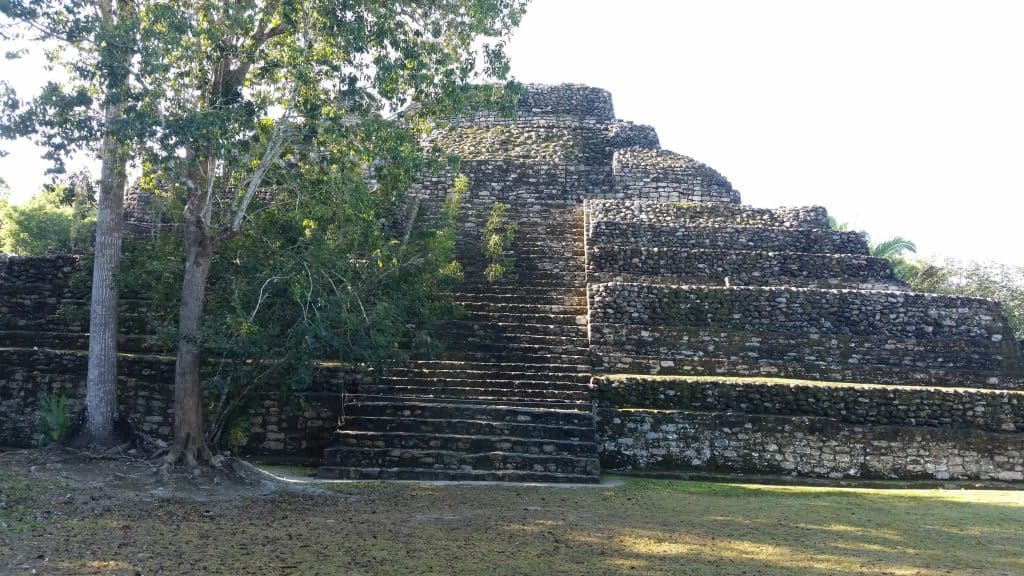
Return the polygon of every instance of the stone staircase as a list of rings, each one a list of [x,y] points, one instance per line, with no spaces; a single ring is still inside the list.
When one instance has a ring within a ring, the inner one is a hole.
[[[346,407],[344,424],[335,434],[333,446],[325,450],[320,477],[359,479],[475,480],[558,482],[597,482],[599,473],[592,392],[587,358],[586,297],[581,204],[537,199],[512,202],[508,217],[519,226],[511,251],[516,263],[496,284],[483,278],[479,236],[493,202],[485,196],[471,199],[463,212],[457,249],[466,278],[455,298],[466,314],[446,331],[448,346],[440,359],[414,361],[393,370],[373,384],[363,384]]]

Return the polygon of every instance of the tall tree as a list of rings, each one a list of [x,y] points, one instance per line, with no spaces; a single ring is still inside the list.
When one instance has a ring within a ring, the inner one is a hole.
[[[63,64],[64,82],[50,82],[40,95],[26,105],[21,104],[6,85],[6,112],[0,136],[12,137],[35,135],[46,148],[58,171],[62,171],[64,157],[81,149],[94,150],[97,136],[101,139],[97,153],[101,163],[90,317],[89,349],[86,388],[86,422],[78,442],[91,446],[108,446],[115,443],[114,422],[117,409],[116,383],[117,379],[118,296],[115,279],[121,255],[121,222],[130,137],[125,112],[130,99],[132,61],[136,52],[137,8],[135,0],[8,1],[0,2],[0,12],[19,26],[8,29],[4,39],[33,40],[56,48],[50,50],[50,59]]]
[[[208,461],[213,457],[205,439],[201,374],[202,324],[210,266],[215,252],[240,233],[255,199],[273,192],[262,185],[270,170],[280,164],[284,149],[305,148],[306,155],[329,134],[333,152],[365,146],[393,128],[383,116],[413,102],[420,105],[409,116],[410,126],[422,126],[416,118],[443,112],[459,101],[465,84],[475,79],[505,77],[508,67],[503,52],[504,39],[521,18],[526,0],[470,0],[366,2],[352,0],[276,1],[241,0],[228,3],[209,0],[180,0],[150,5],[142,16],[140,67],[148,85],[162,92],[149,105],[161,113],[152,163],[163,168],[163,180],[180,191],[183,209],[184,260],[175,377],[175,439],[166,463]]]
[[[85,443],[108,446],[114,442],[113,429],[117,406],[117,379],[118,291],[115,279],[121,258],[123,202],[127,176],[127,148],[119,139],[118,126],[124,119],[128,97],[131,60],[135,52],[137,20],[135,0],[97,0],[100,40],[98,63],[103,84],[103,136],[100,150],[101,168],[91,290],[89,348],[87,373]]]

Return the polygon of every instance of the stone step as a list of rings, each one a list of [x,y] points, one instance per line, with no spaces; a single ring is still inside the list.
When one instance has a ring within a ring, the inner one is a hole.
[[[758,208],[747,205],[723,203],[671,202],[645,200],[601,200],[587,200],[586,205],[590,222],[610,221],[621,222],[656,221],[680,224],[710,226],[752,226],[782,228],[828,229],[828,214],[824,208],[815,206],[810,207]]]
[[[444,355],[445,360],[456,360],[470,363],[493,362],[515,365],[566,365],[589,366],[589,357],[578,350],[563,354],[547,352],[537,353],[525,353],[521,351],[507,350],[502,351],[489,347],[482,348],[470,343],[457,343],[446,347]]]
[[[589,377],[589,372],[581,368],[573,368],[580,371],[516,371],[509,369],[479,369],[475,370],[454,366],[450,369],[401,367],[392,369],[387,378],[406,378],[438,381],[455,379],[460,380],[490,380],[494,381],[511,380],[518,380],[551,383],[566,383],[587,384]]]
[[[863,255],[784,252],[771,252],[759,250],[727,250],[598,245],[591,248],[588,272],[592,281],[621,280],[631,277],[656,277],[660,283],[693,284],[724,285],[726,277],[733,286],[815,286],[841,288],[859,288],[867,286],[876,289],[910,290],[908,286],[896,278],[888,260]]]
[[[553,248],[548,248],[547,253],[524,252],[513,249],[505,252],[504,256],[513,262],[517,269],[532,271],[583,271],[587,260],[583,254],[574,255],[559,251],[555,252]],[[460,262],[464,268],[473,269],[482,269],[490,263],[485,257],[474,252],[463,255],[457,252],[455,256]]]
[[[323,466],[341,466],[353,468],[403,468],[445,470],[460,472],[501,471],[542,472],[596,477],[601,470],[595,453],[594,457],[583,457],[559,455],[528,454],[498,451],[475,453],[445,450],[425,450],[393,448],[373,449],[369,448],[332,446],[324,451]]]
[[[528,380],[513,378],[492,377],[484,378],[465,378],[445,377],[441,378],[429,376],[388,376],[381,379],[381,383],[397,386],[424,387],[432,388],[441,386],[451,388],[458,387],[481,388],[493,388],[509,390],[520,389],[537,389],[579,391],[590,391],[589,378],[576,378],[557,380]]]
[[[29,330],[25,331],[11,330],[0,330],[0,347],[7,348],[47,348],[57,350],[88,350],[88,344],[89,334],[77,332],[54,332]],[[136,336],[120,335],[118,339],[118,351],[123,352],[171,352],[165,347],[161,347],[153,342],[153,338],[146,336]]]
[[[528,314],[552,314],[580,316],[586,314],[586,307],[549,304],[496,302],[467,302],[455,301],[466,310],[472,312],[503,313]]]
[[[40,283],[36,282],[24,283],[6,283],[0,280],[0,304],[12,300],[16,301],[27,298],[34,300],[47,299],[81,299],[83,295],[72,293],[66,283],[57,282],[51,283]]]
[[[506,215],[535,222],[571,222],[577,220],[582,220],[582,203],[574,205],[566,203],[561,205],[551,204],[545,204],[536,196],[532,198],[522,197],[511,199],[489,198],[467,196],[464,201],[459,215],[472,216],[475,222],[483,222],[490,218],[494,204],[500,202],[507,205]]]
[[[884,365],[811,363],[792,361],[773,361],[769,359],[711,358],[704,357],[688,358],[630,355],[596,355],[595,370],[606,373],[619,373],[743,377],[767,377],[846,382],[870,382],[880,384],[908,385],[1007,390],[1024,390],[1024,376],[997,371],[981,371]]]
[[[532,277],[555,276],[577,276],[586,272],[585,267],[585,262],[583,258],[574,258],[558,255],[550,255],[544,259],[538,258],[529,258],[512,252],[508,255],[511,265],[510,272],[516,272],[522,275],[528,274]],[[457,256],[465,272],[483,272],[491,262],[483,259],[462,259]]]
[[[605,221],[592,222],[587,234],[587,244],[591,246],[606,245],[623,245],[653,247],[670,247],[696,249],[739,250],[760,250],[774,252],[794,252],[824,254],[868,254],[868,246],[864,235],[858,232],[804,229],[771,228],[748,226],[702,226],[668,225],[647,221],[637,223]]]
[[[587,305],[585,293],[577,295],[556,293],[536,294],[521,294],[508,291],[503,293],[489,293],[457,292],[452,295],[453,301],[464,305],[469,304],[494,303],[517,304],[522,305],[529,304],[573,307],[585,311]]]
[[[500,337],[492,339],[484,339],[476,337],[464,337],[457,340],[447,342],[446,354],[470,351],[477,354],[510,354],[534,356],[552,355],[559,356],[570,356],[584,358],[584,362],[558,362],[562,363],[579,363],[586,364],[590,361],[586,354],[587,340],[579,338],[564,339],[554,339],[544,344],[533,344],[515,343]]]
[[[406,416],[400,418],[367,416],[351,414],[345,416],[344,425],[345,429],[369,432],[402,432],[428,434],[450,434],[524,438],[562,441],[595,442],[595,427],[591,424],[580,426],[571,426],[560,424],[541,424],[471,419],[445,418],[441,419]]]
[[[593,332],[595,340],[591,351],[596,354],[626,354],[637,356],[692,358],[726,358],[743,362],[829,364],[841,366],[873,365],[928,369],[954,368],[958,370],[1020,372],[1020,365],[1014,366],[1015,343],[976,338],[925,338],[883,334],[853,335],[833,335],[816,333],[726,330],[711,327],[697,328],[674,326],[625,326],[598,325]]]
[[[499,335],[510,338],[519,337],[558,337],[587,338],[587,326],[543,323],[538,324],[519,322],[502,322],[496,321],[480,322],[473,320],[459,320],[451,322],[448,329],[451,333],[464,334],[474,333],[478,334]]]
[[[411,386],[391,382],[386,379],[376,384],[360,384],[358,394],[359,396],[382,395],[428,396],[435,397],[481,399],[503,399],[531,401],[536,400],[545,400],[575,402],[590,402],[591,398],[590,390],[582,387],[567,389],[552,389],[538,386],[526,387],[472,386],[461,386],[448,383],[432,383],[420,386]]]
[[[584,327],[587,322],[587,316],[582,314],[543,313],[527,314],[496,312],[468,311],[464,320],[492,325],[510,324],[515,325],[543,325],[577,327]]]
[[[504,395],[481,397],[463,396],[455,394],[447,394],[444,389],[434,388],[435,394],[409,394],[401,393],[387,394],[379,393],[353,394],[348,396],[355,405],[371,402],[415,402],[423,404],[468,405],[521,408],[554,409],[558,410],[590,412],[594,405],[589,401],[526,398]]]
[[[577,291],[586,290],[586,282],[568,283],[560,280],[540,279],[532,279],[527,282],[504,277],[493,283],[488,281],[482,274],[477,275],[467,274],[460,286],[463,290],[481,293],[514,294],[518,290],[523,294],[567,294],[576,295]]]
[[[472,342],[487,346],[495,346],[504,348],[535,347],[539,350],[546,348],[557,349],[568,347],[572,349],[585,349],[589,344],[584,332],[583,336],[572,336],[533,334],[522,334],[508,333],[497,330],[491,330],[484,326],[454,328],[450,327],[439,331],[440,336],[448,341]]]
[[[495,284],[541,286],[567,287],[584,286],[586,282],[586,272],[582,269],[570,272],[540,271],[520,270],[513,264],[501,277]],[[484,279],[484,267],[464,266],[463,271],[464,277],[468,280],[479,278]]]
[[[506,452],[528,454],[573,456],[593,458],[597,451],[596,443],[588,442],[549,440],[503,436],[491,436],[398,432],[383,432],[339,430],[333,434],[334,446],[345,448],[436,450],[473,454],[495,452]]]
[[[8,311],[0,311],[0,330],[23,332],[29,331],[52,332],[84,333],[88,331],[89,318],[87,311],[81,316],[65,316],[58,313],[59,305],[56,305],[51,311],[43,311],[39,314],[30,314]],[[119,316],[119,327],[123,332],[141,335],[153,334],[158,329],[156,325],[148,314],[128,311],[120,311]]]
[[[888,281],[852,281],[840,279],[818,279],[806,277],[773,277],[761,279],[751,278],[744,280],[736,280],[730,277],[728,286],[781,286],[797,288],[835,290],[835,289],[875,291],[895,291],[910,292],[908,284],[898,280]],[[588,278],[591,283],[643,283],[661,285],[690,285],[726,287],[725,278],[715,279],[696,277],[598,272],[588,274]]]
[[[363,402],[346,406],[346,415],[402,418],[448,419],[497,421],[583,427],[593,425],[593,417],[591,413],[582,411],[539,408],[463,404],[457,403],[438,403],[407,400],[398,402]]]
[[[470,296],[474,300],[479,301],[480,297],[487,296],[491,302],[495,298],[524,303],[559,303],[568,300],[574,302],[586,297],[586,283],[574,284],[559,283],[546,280],[542,281],[538,280],[528,283],[512,283],[503,278],[495,282],[488,282],[482,274],[478,276],[465,276],[457,294]]]
[[[511,245],[511,249],[514,254],[548,256],[585,257],[583,238],[583,232],[581,229],[578,236],[574,232],[571,237],[556,239],[548,237],[542,237],[535,239],[525,239],[517,238]]]
[[[421,468],[367,468],[332,466],[321,466],[317,471],[317,477],[328,479],[367,480],[445,481],[474,482],[515,482],[536,483],[591,484],[600,482],[599,476],[595,474],[578,475],[572,474],[539,472],[520,470],[444,470]]]
[[[879,335],[924,339],[955,338],[975,338],[997,342],[1009,341],[1001,307],[994,301],[967,297],[899,292],[807,289],[779,287],[743,287],[669,286],[642,284],[609,283],[591,285],[589,311],[593,329],[599,325],[610,324],[709,328],[727,332],[731,330],[842,336],[870,336]]]
[[[499,282],[495,283],[483,281],[467,281],[461,283],[458,287],[459,293],[487,294],[537,296],[586,296],[587,290],[585,285],[575,286],[554,285],[550,284],[526,285],[518,285]]]
[[[584,230],[582,224],[557,222],[548,224],[536,223],[524,223],[520,222],[511,244],[513,248],[518,245],[537,246],[546,244],[550,247],[559,246],[570,246],[574,243],[581,241],[584,236]],[[456,249],[464,248],[482,250],[484,222],[475,223],[460,219],[460,227],[456,241]]]
[[[512,362],[449,360],[420,360],[409,362],[392,370],[392,374],[402,370],[446,372],[451,371],[476,371],[495,374],[516,373],[567,374],[569,375],[589,373],[590,368],[588,363],[574,364],[538,363],[533,364]]]
[[[998,433],[1024,431],[1024,392],[970,388],[951,388],[759,378],[722,378],[617,376],[612,378],[595,378],[597,395],[602,406],[648,409],[738,413],[756,415],[825,418],[857,425],[918,427],[985,430]]]

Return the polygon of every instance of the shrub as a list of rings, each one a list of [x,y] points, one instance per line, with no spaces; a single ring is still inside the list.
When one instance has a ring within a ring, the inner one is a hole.
[[[66,396],[47,393],[43,396],[39,411],[39,444],[43,445],[58,442],[64,439],[70,425],[69,401]]]

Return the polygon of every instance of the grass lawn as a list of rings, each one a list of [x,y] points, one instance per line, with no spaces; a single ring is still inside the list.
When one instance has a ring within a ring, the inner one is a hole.
[[[487,485],[435,485],[400,483],[346,483],[299,487],[263,487],[225,492],[215,486],[194,486],[181,495],[157,484],[130,488],[113,476],[109,484],[48,471],[27,484],[23,473],[11,473],[0,462],[0,574],[43,574],[536,574],[967,575],[1024,575],[1024,491],[949,490],[890,490],[724,484],[665,480],[622,479],[620,485],[585,488]]]

